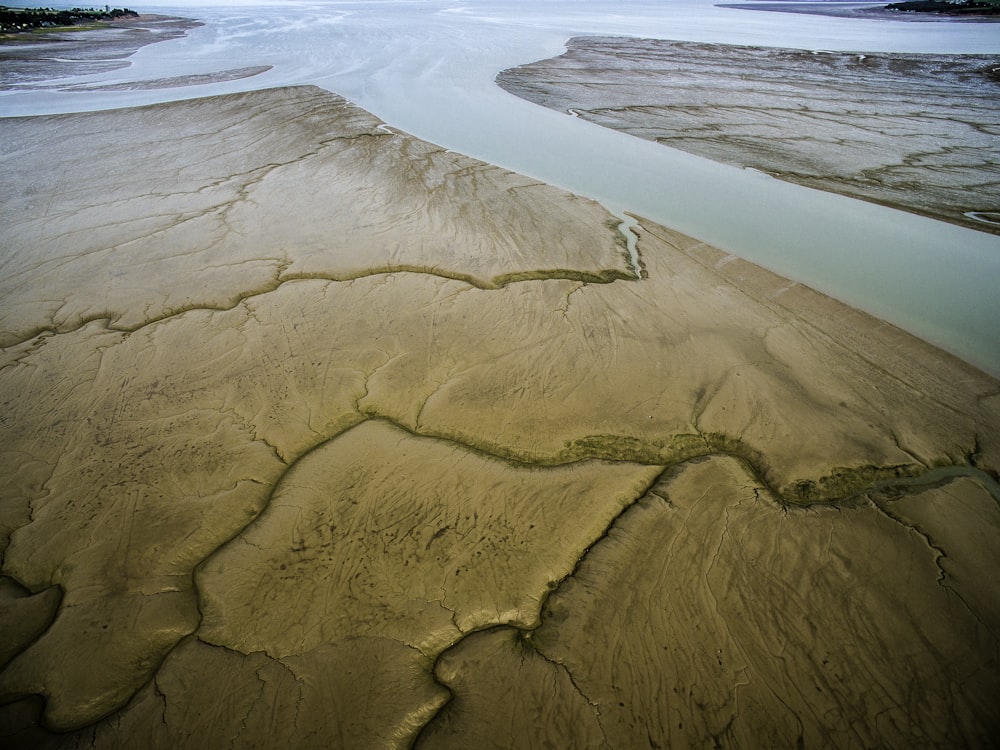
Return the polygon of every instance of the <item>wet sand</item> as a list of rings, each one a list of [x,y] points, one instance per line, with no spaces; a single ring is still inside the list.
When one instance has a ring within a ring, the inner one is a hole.
[[[3,272],[0,284],[2,525],[0,728],[11,747],[490,747],[695,745],[932,747],[947,743],[986,746],[998,729],[1000,594],[994,580],[1000,536],[1000,382],[906,333],[760,268],[641,218],[637,230],[642,279],[632,271],[618,221],[598,204],[401,134],[332,94],[304,86],[99,113],[1,120]]]
[[[583,37],[569,40],[565,54],[501,72],[496,81],[508,91],[533,102],[649,140],[735,166],[752,168],[789,182],[890,206],[982,231],[1000,234],[1000,114],[994,103],[1000,90],[1000,56],[820,52],[616,37]]]

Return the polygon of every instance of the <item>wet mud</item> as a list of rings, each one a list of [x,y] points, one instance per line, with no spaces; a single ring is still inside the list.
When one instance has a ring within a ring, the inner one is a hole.
[[[333,94],[303,86],[116,111],[1,120],[0,445],[0,622],[5,634],[0,681],[0,735],[6,747],[630,747],[679,745],[936,747],[945,742],[984,747],[997,734],[999,593],[994,584],[1000,526],[995,481],[1000,464],[1000,382],[900,330],[689,237],[638,217],[632,254],[614,217],[596,203],[401,134]]]

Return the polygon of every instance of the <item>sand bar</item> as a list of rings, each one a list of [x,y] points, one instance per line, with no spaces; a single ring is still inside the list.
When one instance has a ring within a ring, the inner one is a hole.
[[[735,166],[755,169],[789,182],[875,202],[1000,235],[1000,203],[1000,114],[993,103],[1000,90],[1000,56],[826,52],[615,37],[582,37],[570,40],[564,55],[503,71],[496,80],[503,88],[526,99],[649,140]]]

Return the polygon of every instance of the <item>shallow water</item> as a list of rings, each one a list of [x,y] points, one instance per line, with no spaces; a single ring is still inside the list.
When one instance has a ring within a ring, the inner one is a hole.
[[[220,83],[143,91],[60,92],[57,87],[0,94],[0,114],[15,115],[76,111],[134,105],[279,85],[316,84],[345,96],[395,126],[427,140],[598,199],[616,213],[623,210],[658,221],[807,284],[894,323],[995,374],[1000,374],[1000,238],[877,206],[780,182],[757,172],[726,166],[627,136],[523,101],[495,87],[494,76],[504,68],[560,53],[569,36],[594,33],[830,50],[997,53],[1000,47],[994,24],[910,23],[742,11],[716,7],[706,0],[681,0],[669,3],[557,2],[368,2],[288,3],[280,6],[144,7],[144,11],[186,15],[207,22],[184,39],[142,48],[129,68],[70,80],[107,85],[170,77],[192,76],[258,65],[274,66],[263,75]]]

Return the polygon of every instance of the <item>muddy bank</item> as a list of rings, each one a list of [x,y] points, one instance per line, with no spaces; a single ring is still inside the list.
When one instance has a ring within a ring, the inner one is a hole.
[[[505,89],[528,100],[625,132],[728,164],[756,169],[790,182],[899,208],[986,232],[1000,233],[1000,224],[981,218],[1000,209],[1000,115],[994,104],[1000,88],[997,77],[1000,58],[988,56],[821,52],[611,37],[572,38],[564,55],[501,72],[496,81]]]

